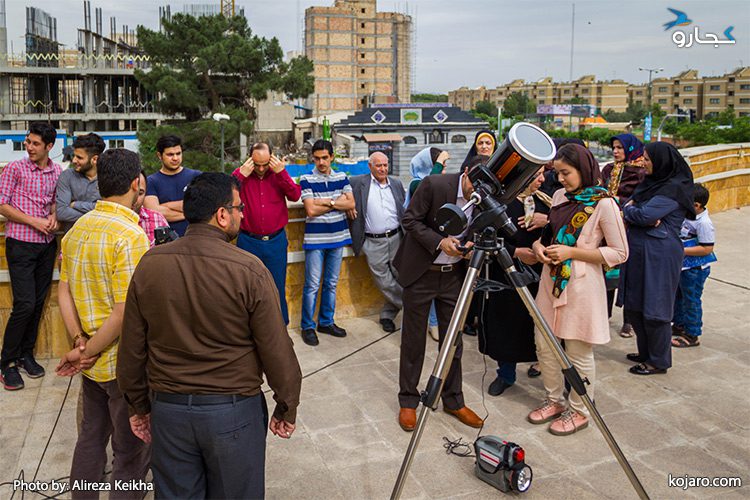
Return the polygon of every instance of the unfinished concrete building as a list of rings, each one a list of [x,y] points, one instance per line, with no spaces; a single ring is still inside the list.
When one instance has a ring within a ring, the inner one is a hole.
[[[102,28],[102,10],[98,7],[92,20],[90,1],[83,1],[84,27],[78,29],[77,51],[63,50],[57,40],[57,23],[55,18],[40,9],[27,6],[25,52],[21,54],[7,54],[7,40],[0,41],[3,56],[0,60],[0,129],[26,129],[30,121],[47,120],[70,133],[86,130],[136,130],[137,120],[157,121],[168,117],[155,111],[152,104],[153,98],[139,83],[134,75],[135,68],[148,68],[148,60],[136,46],[134,32],[125,25],[118,34],[115,18],[110,18],[110,35],[104,35]],[[0,0],[0,22],[5,20],[5,2]],[[3,36],[5,25],[3,21],[0,32]]]
[[[354,112],[368,106],[381,103],[410,103],[411,93],[413,33],[413,21],[411,15],[389,12],[377,12],[377,0],[336,0],[332,7],[311,7],[305,10],[305,54],[314,62],[315,90],[309,106],[315,116],[340,112]]]

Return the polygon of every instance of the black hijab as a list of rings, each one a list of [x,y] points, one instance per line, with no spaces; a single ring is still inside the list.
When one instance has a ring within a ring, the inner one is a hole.
[[[693,188],[694,182],[692,172],[689,166],[677,149],[671,144],[664,142],[656,142],[645,145],[645,149],[654,167],[651,174],[646,175],[642,183],[638,185],[631,198],[635,203],[643,203],[658,195],[664,196],[675,201],[686,210],[688,219],[695,219],[695,213],[693,195]]]
[[[480,136],[486,134],[490,136],[493,140],[493,152],[498,148],[497,140],[493,132],[487,129],[478,131],[475,136],[474,141],[461,166],[461,170],[468,166],[472,158],[478,155],[477,147],[476,144]]]

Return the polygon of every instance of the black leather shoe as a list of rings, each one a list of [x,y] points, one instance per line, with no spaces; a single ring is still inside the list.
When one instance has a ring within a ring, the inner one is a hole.
[[[492,396],[498,396],[502,394],[505,390],[514,384],[509,384],[503,380],[498,376],[490,385],[488,389],[488,394]]]
[[[541,371],[532,364],[528,369],[527,373],[528,377],[533,378],[539,377],[541,375]]]
[[[11,391],[15,390],[19,390],[24,388],[24,383],[22,378],[15,363],[10,363],[6,368],[2,369],[0,378],[2,381],[4,389]]]
[[[320,343],[314,329],[304,329],[301,333],[302,338],[304,343],[311,346],[316,346]]]
[[[477,336],[477,330],[474,326],[467,324],[465,324],[463,328],[463,334],[467,335],[468,336]]]
[[[640,364],[635,365],[629,369],[630,373],[641,375],[667,374],[667,369],[650,368],[646,365],[642,363],[638,363]]]
[[[390,333],[396,331],[396,327],[394,322],[390,319],[384,318],[386,319],[380,319],[380,323],[382,327],[383,331]]]
[[[18,359],[18,367],[24,370],[30,378],[39,378],[45,376],[45,371],[43,367],[37,363],[32,354],[28,354],[23,357]]]
[[[342,338],[340,337],[344,337],[348,334],[345,329],[338,327],[335,323],[330,325],[324,326],[318,326],[317,331],[320,333],[332,335],[332,336]]]
[[[637,353],[629,353],[625,355],[627,359],[633,362],[640,363],[645,362],[646,358]]]

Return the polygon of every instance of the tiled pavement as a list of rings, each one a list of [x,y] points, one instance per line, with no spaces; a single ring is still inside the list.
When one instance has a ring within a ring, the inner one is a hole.
[[[717,228],[718,260],[705,291],[705,334],[702,347],[674,351],[674,366],[666,376],[639,377],[629,374],[624,354],[634,349],[634,339],[622,339],[614,333],[620,322],[619,310],[612,322],[612,342],[596,349],[597,366],[596,399],[598,408],[652,498],[748,498],[748,488],[669,488],[668,476],[740,477],[745,485],[750,481],[750,404],[746,393],[750,380],[750,329],[750,257],[746,246],[750,229],[750,208],[711,215]],[[385,337],[375,318],[358,318],[340,322],[350,333],[345,340],[322,336],[319,347],[308,347],[292,332],[305,378],[296,434],[288,442],[269,435],[267,457],[267,497],[271,499],[321,499],[388,498],[410,437],[396,424],[399,332]],[[593,423],[586,430],[567,437],[556,437],[524,420],[527,413],[542,397],[541,381],[525,377],[526,364],[519,367],[519,382],[500,397],[482,397],[481,385],[486,366],[473,338],[467,338],[464,353],[464,388],[467,405],[489,417],[483,433],[513,440],[526,449],[527,462],[534,468],[534,481],[525,498],[637,498]],[[42,379],[28,381],[25,389],[16,393],[0,391],[0,482],[16,480],[20,474],[46,482],[67,476],[76,438],[75,409],[80,380],[74,378],[49,448],[42,454],[65,395],[69,380],[48,375]],[[473,476],[473,460],[445,454],[442,436],[471,442],[477,434],[440,410],[431,415],[404,490],[403,498],[496,498],[501,494]],[[9,484],[0,486],[0,499],[9,499],[14,493]],[[425,377],[433,367],[435,349],[430,349],[430,356],[424,367]],[[487,360],[485,389],[494,376],[491,360]],[[47,369],[51,373],[57,360],[48,360]],[[27,492],[24,498],[42,498]]]

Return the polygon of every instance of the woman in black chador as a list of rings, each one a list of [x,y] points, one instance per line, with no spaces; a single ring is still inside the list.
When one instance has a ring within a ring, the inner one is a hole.
[[[479,336],[479,350],[498,362],[497,377],[489,386],[488,393],[494,396],[500,395],[516,382],[516,363],[536,361],[534,334],[534,323],[525,306],[515,289],[511,288],[499,292],[491,293],[481,306],[483,325],[483,331]],[[544,169],[542,168],[524,193],[507,205],[507,213],[519,229],[513,237],[503,239],[507,250],[513,256],[517,266],[519,261],[531,266],[538,274],[542,269],[531,249],[533,242],[540,238],[542,230],[547,222],[551,199],[538,189],[544,180]],[[504,283],[508,282],[503,269],[495,259],[490,262],[490,279]],[[535,296],[539,284],[535,282],[528,285],[529,291]],[[485,294],[477,294],[484,300]]]

